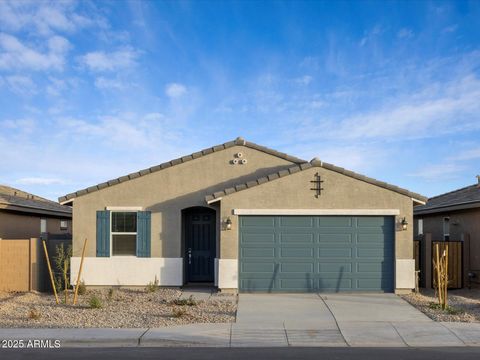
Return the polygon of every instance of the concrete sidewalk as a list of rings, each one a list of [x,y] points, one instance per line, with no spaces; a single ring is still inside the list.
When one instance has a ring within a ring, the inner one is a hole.
[[[247,327],[241,324],[196,324],[154,329],[0,329],[0,340],[61,340],[61,347],[130,347],[143,346],[147,347],[182,346],[213,347],[261,347],[284,346],[324,347],[447,347],[480,346],[480,323],[396,322],[380,322],[339,322],[337,328],[330,327],[301,328],[297,325],[280,324],[267,326]]]

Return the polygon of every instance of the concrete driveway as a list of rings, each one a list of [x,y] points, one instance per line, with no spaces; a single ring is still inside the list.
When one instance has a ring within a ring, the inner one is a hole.
[[[237,313],[237,324],[244,324],[256,325],[295,324],[325,326],[334,325],[338,322],[366,322],[421,321],[431,322],[429,318],[399,297],[393,294],[267,294],[240,294]]]
[[[436,323],[402,299],[393,294],[240,294],[237,312],[237,322],[232,326],[231,339],[232,346],[261,344],[267,342],[273,345],[285,346],[285,344],[293,346],[399,346],[464,346],[465,344],[454,332],[440,323]]]

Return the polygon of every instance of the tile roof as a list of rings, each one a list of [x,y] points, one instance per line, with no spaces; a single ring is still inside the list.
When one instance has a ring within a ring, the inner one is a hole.
[[[272,149],[250,142],[245,141],[243,138],[239,137],[235,139],[235,140],[211,147],[177,159],[136,172],[89,187],[63,196],[58,199],[60,203],[64,203],[77,197],[100,190],[106,187],[112,186],[129,180],[171,167],[209,154],[227,149],[234,146],[243,146],[257,150],[286,160],[298,164],[305,163],[306,161]]]
[[[356,179],[405,195],[420,201],[427,201],[426,197],[417,193],[411,192],[405,189],[362,175],[328,163],[323,162],[317,158],[311,160],[312,161],[293,166],[285,170],[280,171],[258,179],[257,180],[239,184],[234,186],[214,193],[205,197],[206,202],[212,202],[230,194],[261,185],[268,182],[314,167],[321,167]]]
[[[71,217],[72,210],[69,206],[65,206],[50,200],[4,185],[0,185],[0,207],[10,210],[29,212],[45,213]]]
[[[440,212],[449,210],[453,207],[458,210],[463,209],[476,207],[480,207],[480,184],[475,184],[430,198],[426,204],[422,206],[418,206],[414,208],[414,214],[424,214],[434,212]]]

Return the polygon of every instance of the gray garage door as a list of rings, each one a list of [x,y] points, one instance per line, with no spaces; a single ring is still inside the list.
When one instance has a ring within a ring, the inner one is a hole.
[[[377,216],[240,216],[239,281],[240,292],[300,292],[323,291],[329,292],[348,291],[380,291],[389,292],[393,291],[394,237],[394,218]]]

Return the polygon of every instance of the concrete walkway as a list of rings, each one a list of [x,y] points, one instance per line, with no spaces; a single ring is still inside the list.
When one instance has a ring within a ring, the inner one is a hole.
[[[392,294],[365,294],[357,295],[337,294],[333,295],[301,294],[261,295],[240,294],[239,299],[236,324],[196,324],[150,329],[0,329],[0,339],[29,340],[37,339],[60,340],[63,347],[93,346],[166,346],[263,347],[286,346],[321,347],[429,347],[480,346],[480,323],[444,323],[434,322],[403,300]]]

